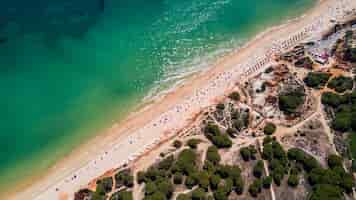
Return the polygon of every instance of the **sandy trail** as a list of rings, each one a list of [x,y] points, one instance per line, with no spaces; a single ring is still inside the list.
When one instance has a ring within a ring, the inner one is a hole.
[[[274,54],[286,50],[304,40],[317,37],[331,25],[330,20],[344,18],[344,13],[356,7],[356,0],[323,0],[305,16],[281,26],[272,28],[260,34],[253,40],[240,49],[221,59],[209,70],[193,77],[178,88],[153,104],[139,112],[133,114],[120,124],[116,124],[105,133],[98,136],[76,150],[70,155],[58,163],[43,176],[25,183],[20,191],[11,195],[11,199],[34,199],[38,200],[59,199],[63,194],[73,197],[74,192],[85,186],[93,179],[103,174],[108,170],[119,167],[125,163],[129,163],[158,144],[160,140],[169,137],[185,127],[190,121],[193,116],[222,97],[233,88],[237,82],[241,83],[265,69],[270,63]]]

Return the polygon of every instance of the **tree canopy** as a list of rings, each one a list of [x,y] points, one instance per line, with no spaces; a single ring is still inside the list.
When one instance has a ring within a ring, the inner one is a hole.
[[[309,72],[305,78],[304,79],[305,84],[309,87],[316,88],[320,88],[324,86],[328,81],[331,75],[329,73],[317,72]]]
[[[353,87],[353,79],[349,77],[346,77],[341,75],[341,76],[336,77],[331,80],[328,84],[328,87],[335,90],[336,92],[341,93],[345,92],[347,90],[351,90]]]
[[[289,115],[295,113],[297,108],[303,104],[304,102],[305,93],[304,93],[303,89],[298,89],[296,90],[287,92],[279,95],[279,106],[280,110]]]
[[[235,92],[230,93],[229,98],[235,101],[239,101],[240,99],[240,95],[237,91],[233,91]]]

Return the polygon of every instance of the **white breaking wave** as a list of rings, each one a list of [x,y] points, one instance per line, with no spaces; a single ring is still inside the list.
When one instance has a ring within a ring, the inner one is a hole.
[[[143,100],[143,102],[152,101],[160,98],[172,91],[182,84],[185,80],[193,75],[211,68],[213,63],[217,58],[227,54],[233,51],[235,51],[245,43],[247,39],[241,39],[239,40],[232,40],[219,45],[216,50],[206,55],[201,55],[194,57],[188,58],[182,61],[174,62],[168,62],[169,64],[163,67],[163,77],[156,81],[155,82],[153,88],[150,89],[148,93]]]
[[[159,42],[172,44],[168,47],[158,47],[156,52],[152,52],[153,56],[157,56],[161,58],[163,63],[161,70],[161,76],[158,80],[154,82],[153,86],[143,100],[145,102],[159,98],[171,91],[184,82],[189,77],[208,68],[216,58],[230,52],[243,44],[243,39],[238,40],[233,39],[217,45],[214,41],[218,40],[220,41],[229,40],[228,38],[216,38],[220,36],[209,34],[203,38],[198,38],[193,40],[189,37],[189,33],[199,28],[199,26],[210,20],[214,20],[219,10],[230,4],[231,0],[215,0],[207,1],[193,0],[177,3],[177,1],[167,0],[164,3],[166,10],[160,19],[153,23],[151,33],[159,33],[150,35],[150,39]],[[164,28],[164,31],[153,31]],[[180,38],[173,41],[172,38]]]
[[[156,22],[153,26],[161,27],[164,26],[168,27],[167,34],[174,34],[190,32],[196,29],[200,25],[205,22],[213,19],[216,14],[218,10],[222,9],[224,5],[225,6],[230,3],[231,0],[219,0],[207,1],[193,0],[184,2],[180,2],[177,5],[177,1],[166,0],[164,3],[167,7],[171,8],[166,11],[161,19]]]

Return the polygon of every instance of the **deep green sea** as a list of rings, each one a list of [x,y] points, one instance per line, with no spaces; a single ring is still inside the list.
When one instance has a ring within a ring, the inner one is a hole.
[[[4,191],[16,183],[46,170],[58,160],[70,152],[78,145],[86,141],[100,131],[121,119],[141,103],[144,97],[157,94],[193,72],[204,69],[216,58],[238,47],[264,29],[292,17],[299,16],[314,4],[315,0],[142,0],[39,0],[34,2],[28,1],[13,0],[8,2],[3,2],[0,11],[0,175],[0,191]]]

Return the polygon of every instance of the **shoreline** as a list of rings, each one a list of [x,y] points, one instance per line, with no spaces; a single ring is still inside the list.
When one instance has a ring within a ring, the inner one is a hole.
[[[103,134],[96,136],[88,142],[81,146],[68,156],[65,157],[56,164],[43,176],[44,178],[39,177],[39,182],[36,178],[31,181],[36,183],[23,193],[12,197],[16,199],[21,199],[21,197],[42,197],[49,197],[45,194],[53,192],[54,185],[80,169],[88,164],[90,160],[99,156],[107,149],[113,148],[117,141],[123,142],[128,139],[137,131],[146,126],[154,119],[174,108],[173,106],[178,104],[183,100],[199,89],[205,86],[213,78],[224,72],[228,71],[232,68],[237,68],[240,73],[243,77],[249,70],[243,72],[244,68],[238,65],[243,61],[248,60],[243,58],[249,58],[249,55],[256,51],[250,51],[262,46],[258,43],[270,40],[274,40],[272,36],[274,31],[280,31],[282,35],[285,34],[289,35],[294,34],[293,28],[297,29],[302,27],[307,22],[301,21],[305,18],[310,18],[323,12],[322,8],[327,9],[326,3],[337,2],[337,0],[325,0],[319,2],[304,15],[293,20],[290,20],[285,24],[270,28],[259,34],[240,48],[219,59],[208,70],[193,76],[179,86],[173,91],[168,93],[163,97],[156,100],[152,103],[142,107],[128,116],[124,123],[116,124]],[[210,99],[194,109],[190,109],[189,116],[182,117],[178,117],[178,123],[170,122],[176,126],[172,128],[170,127],[162,129],[162,133],[169,131],[174,132],[178,125],[184,126],[186,119],[182,118],[188,118],[203,107],[213,104],[215,98],[224,94],[230,88],[234,85],[235,81],[233,81],[223,87],[224,89],[212,95],[209,94]],[[147,137],[151,132],[146,130],[145,136],[142,133],[142,137]],[[113,167],[119,167],[120,164],[115,162],[117,165],[109,165]],[[89,179],[96,178],[93,174]],[[74,191],[79,188],[72,186]],[[153,133],[159,136],[163,134]],[[103,149],[100,153],[97,149]],[[79,187],[84,184],[78,184]],[[285,30],[287,26],[288,30]],[[39,196],[36,194],[42,194]],[[287,33],[282,32],[287,31]]]

